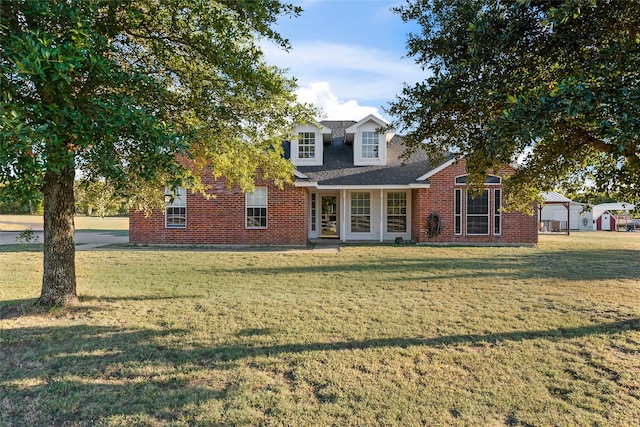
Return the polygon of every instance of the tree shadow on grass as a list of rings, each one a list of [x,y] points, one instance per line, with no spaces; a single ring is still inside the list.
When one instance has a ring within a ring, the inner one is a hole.
[[[80,301],[84,303],[92,301],[105,302],[132,301],[153,301],[170,300],[172,301],[182,299],[193,299],[199,296],[195,294],[183,295],[182,296],[178,295],[141,295],[119,296],[116,297],[112,296],[97,296],[89,294],[83,294],[79,296]]]
[[[189,418],[189,413],[205,402],[213,400],[225,401],[228,391],[228,383],[220,382],[194,384],[189,378],[188,372],[206,369],[223,370],[231,367],[216,360],[198,360],[196,354],[167,346],[162,338],[185,336],[189,331],[181,330],[122,329],[104,326],[77,325],[64,327],[16,328],[3,330],[0,345],[1,360],[0,373],[0,425],[95,425],[97,421],[114,416],[147,424],[176,422],[180,417]]]
[[[15,300],[8,300],[0,301],[0,320],[5,319],[12,319],[27,316],[50,316],[55,317],[55,314],[58,309],[65,315],[70,315],[88,313],[92,311],[101,309],[100,305],[91,305],[86,303],[94,302],[100,303],[105,302],[109,303],[123,301],[153,301],[168,300],[173,301],[181,299],[192,299],[198,296],[193,294],[180,296],[163,296],[143,295],[121,296],[117,297],[109,296],[97,296],[84,294],[77,297],[81,304],[57,308],[49,308],[37,306],[38,298]]]
[[[73,317],[74,316],[88,313],[94,310],[100,309],[100,307],[86,304],[79,304],[62,307],[45,307],[38,305],[39,298],[30,298],[32,299],[10,300],[0,301],[0,320],[6,320],[32,316],[37,317],[48,318],[59,317],[60,315]]]
[[[41,314],[44,310],[36,310],[37,297],[32,299],[8,300],[0,301],[0,320],[17,318],[34,313]]]
[[[464,252],[466,248],[460,247],[460,257],[443,257],[433,252],[437,256],[430,256],[426,252],[423,257],[394,258],[391,250],[389,258],[358,258],[357,263],[334,263],[330,265],[309,265],[299,264],[284,266],[255,266],[237,265],[232,268],[216,266],[203,266],[198,272],[210,274],[229,272],[245,272],[262,276],[285,274],[346,274],[369,273],[398,275],[402,281],[404,277],[416,280],[428,280],[462,278],[497,277],[508,280],[539,278],[573,281],[578,280],[618,280],[627,279],[640,280],[640,251],[630,250],[609,250],[605,254],[598,250],[554,251],[531,251],[513,255],[509,248],[496,252],[494,258],[469,256]]]
[[[487,334],[466,334],[427,338],[387,338],[319,343],[289,344],[251,347],[233,346],[198,349],[193,351],[203,356],[208,355],[214,358],[222,357],[223,361],[233,361],[241,358],[259,356],[273,356],[281,354],[325,351],[358,350],[392,347],[405,348],[413,346],[440,347],[463,345],[476,345],[482,343],[492,344],[509,341],[515,342],[539,339],[554,341],[577,338],[594,335],[611,335],[627,331],[640,331],[640,318],[632,318],[613,322],[570,328],[561,328],[545,330],[499,332]]]
[[[55,425],[70,422],[76,425],[90,425],[113,416],[126,418],[149,417],[160,423],[172,423],[198,415],[201,405],[216,402],[224,408],[239,390],[230,379],[236,377],[238,365],[245,359],[295,354],[419,346],[436,348],[539,339],[557,341],[595,335],[609,335],[640,330],[640,318],[629,318],[618,321],[570,328],[527,331],[511,331],[486,334],[466,334],[435,337],[398,337],[335,342],[297,343],[254,346],[251,340],[257,335],[271,332],[264,330],[243,330],[235,337],[246,337],[245,341],[238,344],[215,346],[185,345],[191,331],[180,329],[131,329],[102,326],[81,325],[58,327],[31,327],[4,329],[0,338],[0,408],[0,424],[19,425]]]

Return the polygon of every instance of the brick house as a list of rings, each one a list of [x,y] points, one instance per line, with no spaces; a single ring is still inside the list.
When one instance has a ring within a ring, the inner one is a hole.
[[[282,190],[268,182],[257,183],[254,193],[243,194],[238,188],[229,189],[221,182],[208,181],[215,198],[211,199],[180,189],[163,212],[155,212],[148,219],[141,212],[131,211],[129,242],[136,244],[282,245],[305,245],[311,240],[328,238],[343,241],[393,241],[399,238],[419,243],[532,244],[537,242],[537,218],[517,212],[501,212],[505,202],[502,187],[502,177],[513,172],[512,166],[504,166],[498,174],[486,177],[484,193],[475,198],[467,194],[465,160],[450,159],[441,164],[430,165],[421,153],[417,152],[403,162],[400,158],[404,150],[402,138],[392,132],[378,133],[387,124],[372,114],[359,121],[323,121],[316,125],[298,127],[298,140],[285,143],[285,151],[296,167],[294,182]]]

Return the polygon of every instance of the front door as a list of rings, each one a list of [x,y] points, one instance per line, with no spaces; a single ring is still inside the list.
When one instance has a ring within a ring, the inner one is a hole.
[[[325,238],[339,238],[338,203],[338,195],[321,195],[321,230],[320,237]]]
[[[601,219],[601,230],[606,231],[610,231],[611,229],[611,215],[608,213],[603,213]]]

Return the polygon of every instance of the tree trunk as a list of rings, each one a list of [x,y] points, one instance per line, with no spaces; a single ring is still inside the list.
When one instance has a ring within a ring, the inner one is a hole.
[[[77,302],[75,269],[74,206],[74,184],[75,172],[72,168],[61,170],[59,175],[51,171],[46,172],[43,191],[44,195],[44,268],[41,295],[37,304],[50,307],[52,306],[69,305]]]

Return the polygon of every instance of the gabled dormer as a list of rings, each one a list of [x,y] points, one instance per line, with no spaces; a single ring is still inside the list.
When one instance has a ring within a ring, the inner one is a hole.
[[[296,127],[296,131],[297,139],[291,140],[291,159],[294,165],[299,166],[321,166],[323,163],[323,148],[324,144],[331,143],[331,129],[319,124],[309,124]]]
[[[393,130],[382,133],[378,133],[379,129],[388,126],[387,122],[372,114],[371,114],[349,127],[345,131],[345,142],[349,144],[353,144],[354,165],[358,166],[379,165],[383,166],[387,164],[387,142],[395,135]]]

